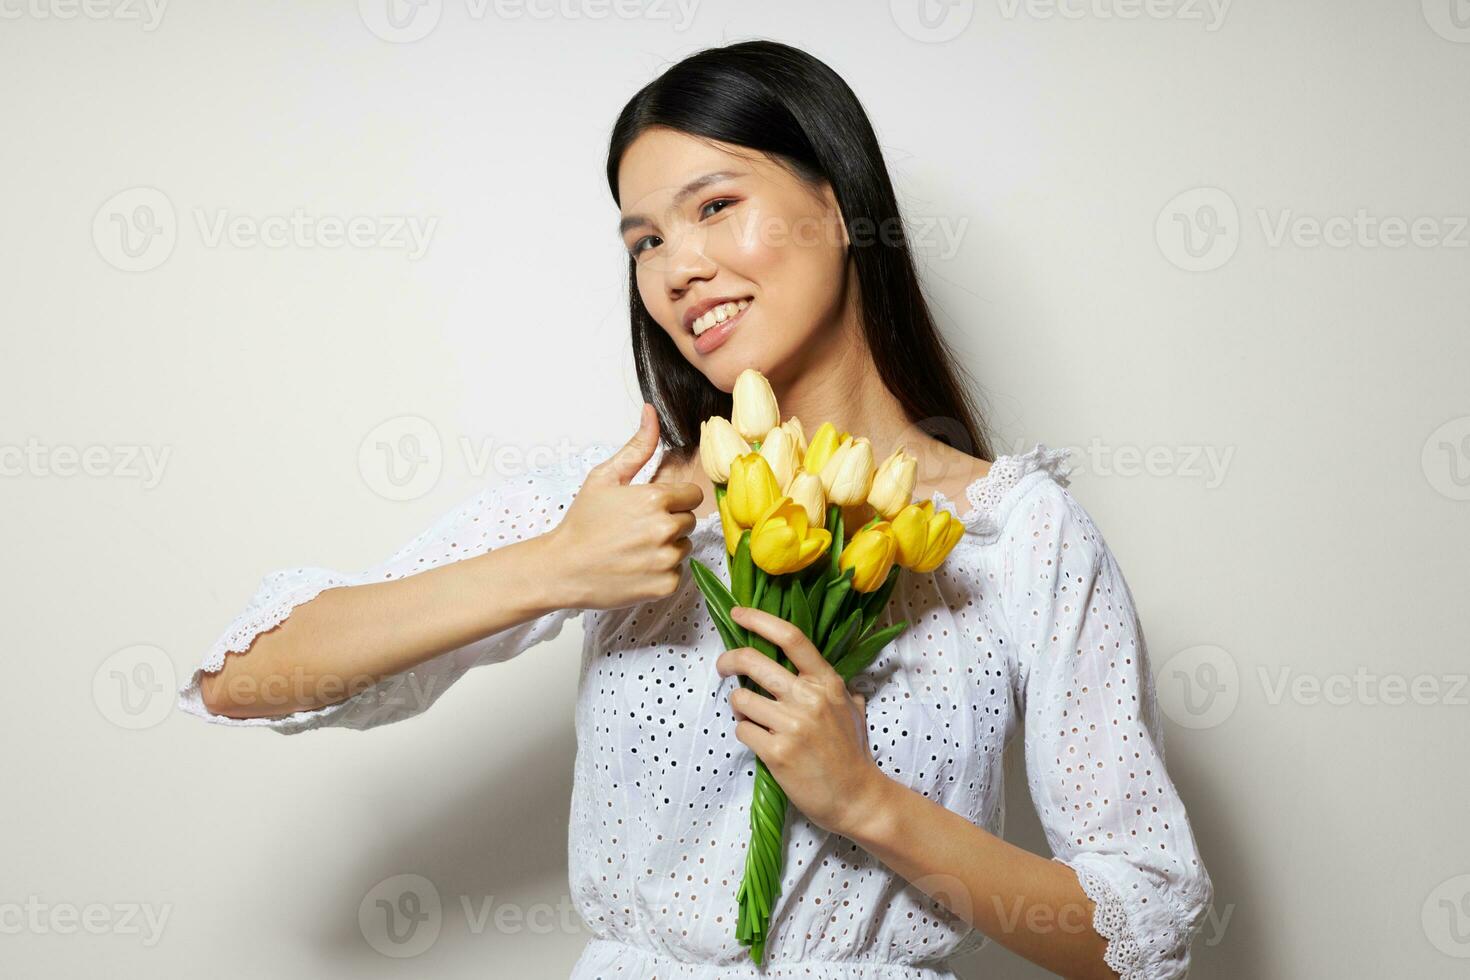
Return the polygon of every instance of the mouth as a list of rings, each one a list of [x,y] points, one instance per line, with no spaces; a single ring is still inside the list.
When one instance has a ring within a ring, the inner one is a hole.
[[[721,305],[708,310],[691,324],[691,332],[696,336],[695,347],[700,354],[707,354],[723,343],[733,330],[738,325],[753,302],[753,298],[746,298]]]

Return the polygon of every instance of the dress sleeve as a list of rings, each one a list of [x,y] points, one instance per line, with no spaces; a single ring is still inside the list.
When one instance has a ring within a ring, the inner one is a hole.
[[[1095,907],[1092,925],[1108,941],[1105,962],[1125,980],[1169,980],[1187,975],[1192,937],[1202,923],[1214,893],[1181,800],[1166,770],[1158,707],[1146,646],[1130,592],[1117,562],[1091,518],[1063,485],[1049,480],[1037,484],[1017,504],[1005,525],[1005,601],[1013,639],[1018,702],[1024,706],[1024,759],[1031,796],[1056,860],[1072,868]]]
[[[200,687],[202,675],[222,669],[227,655],[248,651],[255,637],[283,622],[295,608],[330,588],[402,578],[485,553],[497,547],[537,536],[560,523],[587,471],[607,451],[596,448],[574,458],[572,465],[541,469],[487,488],[435,521],[385,561],[357,573],[318,567],[297,567],[271,572],[262,579],[253,597],[217,639],[179,692],[178,707],[211,723],[242,727],[264,727],[289,735],[325,726],[366,729],[420,715],[471,667],[509,660],[536,644],[557,636],[567,620],[582,610],[562,608],[436,656],[410,670],[388,677],[347,699],[315,709],[282,716],[239,719],[212,713],[203,702]]]

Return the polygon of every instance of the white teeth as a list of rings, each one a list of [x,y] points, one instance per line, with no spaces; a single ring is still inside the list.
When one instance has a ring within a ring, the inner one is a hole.
[[[749,305],[750,300],[739,300],[739,301],[722,304],[707,311],[693,322],[692,329],[696,337],[706,330],[734,316]]]

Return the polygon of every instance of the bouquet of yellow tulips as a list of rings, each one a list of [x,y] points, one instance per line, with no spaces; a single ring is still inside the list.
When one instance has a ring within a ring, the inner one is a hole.
[[[778,403],[765,376],[749,368],[736,379],[731,419],[715,416],[701,423],[700,460],[715,489],[725,539],[729,578],[728,586],[698,559],[690,558],[692,572],[726,648],[752,646],[791,671],[794,666],[772,642],[734,623],[729,611],[736,605],[760,608],[797,626],[845,681],[857,676],[908,623],[876,626],[902,568],[926,574],[939,566],[963,534],[963,525],[946,510],[935,511],[933,501],[911,502],[918,462],[900,447],[877,466],[869,439],[840,432],[825,421],[808,444],[798,418],[780,421]],[[758,757],[750,815],[751,839],[737,899],[737,938],[762,962],[771,913],[780,889],[787,796]],[[741,675],[741,685],[766,695],[752,679]]]

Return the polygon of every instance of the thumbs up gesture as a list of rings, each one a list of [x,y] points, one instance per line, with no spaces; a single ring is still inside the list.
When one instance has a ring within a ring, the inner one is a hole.
[[[553,572],[560,582],[567,608],[613,609],[670,595],[679,587],[682,565],[692,547],[688,537],[698,523],[692,512],[704,501],[701,486],[690,482],[629,484],[658,447],[659,429],[656,412],[645,402],[637,431],[614,455],[592,468],[561,521],[547,534],[558,558]]]

